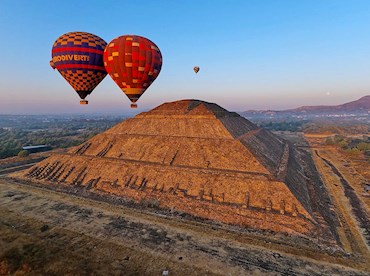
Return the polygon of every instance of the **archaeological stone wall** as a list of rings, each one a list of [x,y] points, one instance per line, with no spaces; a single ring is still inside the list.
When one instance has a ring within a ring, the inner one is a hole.
[[[307,188],[309,182],[294,147],[270,132],[260,128],[235,113],[229,112],[217,105],[195,100],[185,100],[176,102],[163,104],[152,110],[123,121],[105,132],[97,135],[81,145],[69,149],[68,154],[56,154],[40,162],[18,177],[58,188],[85,191],[98,194],[116,196],[127,200],[155,202],[158,207],[172,209],[198,217],[224,223],[259,229],[313,235],[318,220],[310,208],[310,200]]]
[[[291,193],[284,183],[270,180],[266,176],[232,172],[214,171],[191,168],[184,168],[173,166],[164,167],[159,165],[149,164],[141,164],[141,162],[125,161],[109,158],[102,160],[87,156],[79,156],[72,159],[70,155],[60,155],[43,161],[35,167],[31,168],[26,177],[47,183],[77,187],[93,191],[101,191],[114,195],[141,200],[149,197],[158,199],[160,205],[165,207],[172,206],[181,211],[187,212],[184,206],[184,201],[194,200],[199,203],[193,205],[216,210],[217,206],[232,207],[233,211],[229,210],[228,216],[224,215],[221,221],[226,223],[239,221],[241,225],[249,225],[249,219],[245,209],[256,212],[268,213],[273,216],[277,214],[294,218],[307,224],[313,223],[312,217]],[[210,219],[216,214],[197,213],[197,208],[191,210],[191,214]],[[233,212],[237,209],[241,209],[246,214],[244,218],[239,214],[235,218]],[[294,229],[294,225],[290,226]]]

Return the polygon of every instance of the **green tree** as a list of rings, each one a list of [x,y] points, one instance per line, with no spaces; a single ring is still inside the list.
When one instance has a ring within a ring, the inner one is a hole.
[[[22,150],[18,153],[18,157],[22,157],[23,158],[28,156],[29,154],[30,153],[26,150]]]
[[[344,140],[344,137],[340,135],[335,135],[334,138],[335,143],[338,143]]]
[[[331,138],[333,137],[327,137],[325,141],[325,144],[328,145],[333,145],[334,143],[333,139]]]
[[[363,151],[370,150],[370,143],[362,142],[360,142],[356,147],[358,150]]]
[[[348,145],[348,143],[344,140],[341,141],[337,144],[342,148],[346,148]]]

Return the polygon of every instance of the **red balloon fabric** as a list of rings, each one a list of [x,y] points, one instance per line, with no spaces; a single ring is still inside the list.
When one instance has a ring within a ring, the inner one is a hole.
[[[153,82],[159,74],[162,66],[162,56],[158,46],[148,39],[140,36],[132,35],[123,35],[112,40],[107,46],[104,51],[103,59],[105,68],[108,73],[115,82],[127,96],[131,102],[135,103],[145,91]]]

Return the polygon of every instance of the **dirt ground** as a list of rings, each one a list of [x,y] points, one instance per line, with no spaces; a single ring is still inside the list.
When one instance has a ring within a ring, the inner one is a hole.
[[[161,212],[155,209],[115,204],[95,199],[91,199],[38,186],[33,183],[15,180],[8,177],[9,173],[26,169],[35,161],[30,159],[26,162],[15,160],[13,166],[3,162],[0,167],[0,275],[166,275],[220,275],[370,275],[370,261],[369,238],[365,229],[369,219],[369,197],[363,191],[362,183],[369,183],[368,174],[364,173],[364,164],[359,160],[354,160],[342,155],[333,147],[322,146],[322,142],[327,136],[303,137],[303,135],[290,134],[286,137],[303,150],[311,151],[316,165],[334,203],[334,210],[340,220],[340,226],[336,228],[341,242],[336,246],[330,246],[319,240],[309,240],[305,237],[289,236],[266,231],[262,232],[223,225],[171,213]],[[348,193],[351,187],[354,192]]]
[[[312,151],[316,166],[320,172],[335,204],[335,209],[342,225],[337,230],[341,238],[342,246],[346,251],[363,255],[370,263],[369,253],[370,239],[370,227],[369,206],[370,201],[369,194],[365,193],[364,188],[364,183],[370,183],[368,173],[370,166],[365,160],[346,154],[338,148],[331,146],[325,146],[324,142],[327,136],[313,135],[307,135],[306,138],[309,142]]]
[[[365,275],[370,272],[370,267],[362,255],[350,254],[330,248],[321,248],[302,243],[289,237],[282,237],[272,234],[263,236],[258,233],[239,231],[222,226],[216,226],[175,217],[160,215],[66,194],[16,182],[4,178],[0,180],[0,275],[162,275],[164,271],[168,271],[169,275]]]
[[[361,155],[353,155],[346,153],[338,147],[332,146],[325,146],[324,143],[328,136],[324,136],[314,135],[310,134],[305,136],[309,142],[313,152],[317,150],[320,156],[330,161],[340,172],[350,184],[352,188],[356,191],[356,193],[363,203],[368,212],[370,212],[370,194],[365,192],[365,185],[370,183],[370,165],[366,159]]]

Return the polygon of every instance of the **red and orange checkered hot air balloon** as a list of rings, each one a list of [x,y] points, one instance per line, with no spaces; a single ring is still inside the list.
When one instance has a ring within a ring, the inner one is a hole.
[[[132,102],[131,107],[136,108],[137,107],[136,102],[157,77],[160,72],[162,64],[162,56],[160,50],[153,42],[146,38],[134,35],[123,35],[112,40],[107,46],[104,51],[104,65],[108,73],[115,82]]]
[[[87,104],[85,97],[91,93],[107,74],[103,62],[103,53],[107,43],[102,39],[96,35],[84,32],[71,32],[62,35],[54,42],[52,50],[52,59],[50,62],[51,67],[58,70],[59,72],[73,88],[77,92],[81,99],[80,104]]]

